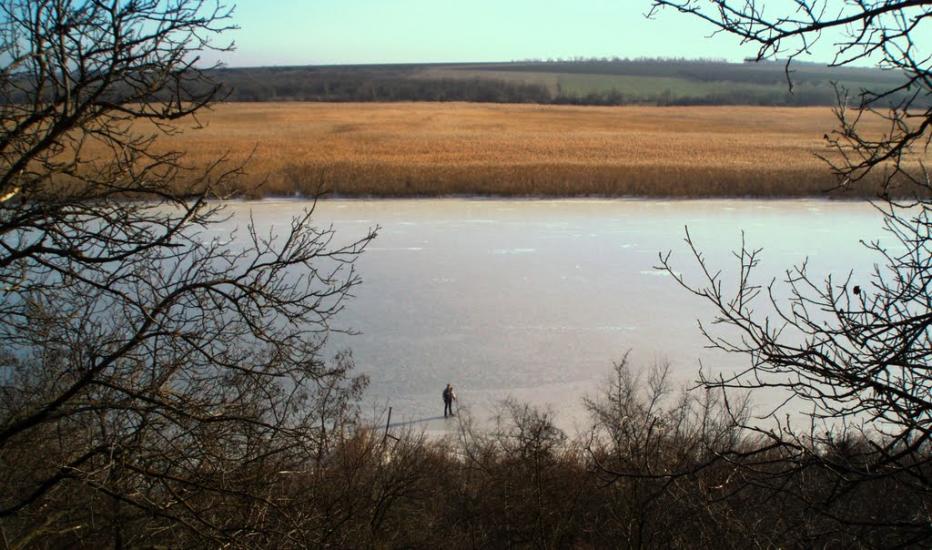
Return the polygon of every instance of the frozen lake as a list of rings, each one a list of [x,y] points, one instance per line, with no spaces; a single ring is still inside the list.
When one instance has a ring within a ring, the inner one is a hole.
[[[326,200],[317,204],[316,223],[334,225],[338,242],[361,237],[370,226],[381,226],[379,235],[357,264],[364,281],[335,325],[362,333],[351,337],[337,335],[331,339],[331,350],[351,348],[359,371],[372,377],[363,414],[373,421],[391,405],[394,421],[438,432],[455,428],[455,422],[442,420],[441,390],[449,382],[455,385],[461,403],[480,419],[488,417],[498,402],[508,396],[554,409],[561,427],[571,430],[587,425],[580,398],[592,393],[629,348],[635,364],[647,366],[660,359],[670,361],[678,386],[695,381],[701,360],[706,369],[729,369],[745,365],[746,359],[705,350],[696,319],[711,320],[712,310],[657,269],[658,252],[672,250],[674,266],[690,280],[699,282],[697,268],[683,242],[685,225],[713,268],[722,269],[726,283],[736,280],[737,264],[730,252],[740,246],[742,230],[750,247],[765,249],[755,281],[782,280],[785,269],[809,257],[809,272],[819,279],[832,272],[837,278],[854,269],[856,281],[866,281],[876,259],[858,241],[881,237],[881,216],[866,203],[811,200],[762,201],[756,200],[430,200]],[[245,222],[250,209],[260,230],[299,212],[309,204],[299,201],[231,202],[232,224]]]

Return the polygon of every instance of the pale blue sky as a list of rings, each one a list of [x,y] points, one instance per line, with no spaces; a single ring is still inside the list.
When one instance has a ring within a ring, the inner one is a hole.
[[[495,61],[583,56],[719,58],[738,61],[757,52],[752,46],[739,46],[737,39],[724,34],[709,38],[712,28],[692,17],[665,10],[655,21],[643,18],[650,0],[473,0],[469,2],[448,2],[441,0],[238,0],[235,21],[242,29],[224,36],[235,40],[238,51],[220,56],[221,61],[231,66],[435,62]],[[829,60],[825,49],[821,49],[820,62]]]

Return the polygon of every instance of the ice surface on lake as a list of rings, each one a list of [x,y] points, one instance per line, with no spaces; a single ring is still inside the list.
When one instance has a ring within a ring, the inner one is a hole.
[[[435,418],[442,412],[441,391],[447,383],[455,384],[461,403],[480,418],[489,416],[497,402],[509,395],[555,410],[562,428],[586,427],[581,397],[593,393],[628,349],[635,364],[647,366],[667,359],[672,365],[676,385],[688,385],[695,381],[700,364],[712,372],[746,366],[747,359],[706,350],[697,328],[697,319],[710,321],[713,311],[703,301],[678,287],[674,279],[657,269],[658,253],[673,250],[672,264],[690,283],[701,283],[700,273],[683,241],[685,224],[713,270],[721,270],[726,289],[737,281],[737,263],[730,252],[741,245],[742,230],[749,248],[764,248],[755,282],[782,281],[786,269],[809,256],[808,272],[820,281],[824,275],[845,276],[853,269],[855,281],[866,281],[876,259],[858,241],[881,237],[881,216],[866,203],[807,200],[764,201],[738,200],[664,201],[639,200],[324,200],[317,203],[316,223],[335,226],[337,243],[360,237],[369,225],[381,225],[379,236],[357,265],[364,282],[335,325],[361,332],[360,336],[333,336],[329,353],[351,347],[359,371],[372,377],[364,412],[372,418],[392,406],[393,420],[434,431],[453,430],[456,424]],[[299,214],[308,203],[278,200],[230,204],[236,221],[245,222],[251,209],[261,234],[286,217]],[[775,397],[756,396],[758,403]]]

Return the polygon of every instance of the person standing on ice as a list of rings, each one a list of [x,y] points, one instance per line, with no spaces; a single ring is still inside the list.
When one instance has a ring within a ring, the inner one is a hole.
[[[452,403],[457,399],[452,385],[449,383],[443,391],[442,395],[444,403],[444,418],[447,418],[449,413],[449,416],[454,416],[452,408]]]

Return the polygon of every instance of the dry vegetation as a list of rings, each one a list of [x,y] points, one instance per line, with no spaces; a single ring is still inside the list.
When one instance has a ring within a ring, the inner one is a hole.
[[[910,474],[887,465],[870,480],[851,481],[846,474],[862,457],[868,441],[839,433],[833,444],[807,446],[808,461],[793,461],[792,451],[742,433],[735,422],[746,415],[741,404],[727,411],[717,392],[671,392],[663,365],[640,375],[621,362],[600,392],[586,403],[592,418],[591,430],[572,438],[554,426],[552,414],[514,401],[505,402],[493,429],[477,431],[462,413],[457,435],[437,440],[407,429],[381,430],[338,424],[308,457],[301,448],[251,461],[241,469],[202,467],[198,484],[165,497],[167,504],[153,513],[120,501],[101,487],[66,479],[57,490],[0,524],[0,533],[11,541],[10,547],[67,548],[139,547],[322,548],[741,548],[921,548],[932,539],[927,512],[931,504],[929,492],[918,489]],[[160,495],[160,486],[150,486],[138,470],[126,467],[105,480],[135,494]],[[255,503],[239,498],[244,492],[261,489],[266,497]],[[161,516],[175,513],[191,519],[166,526]],[[222,429],[210,428],[204,437],[226,437]],[[912,469],[917,476],[929,476],[928,465]],[[189,516],[182,505],[204,511]],[[223,489],[210,492],[211,482]]]
[[[200,119],[207,127],[163,140],[161,147],[185,150],[197,164],[207,164],[226,154],[233,164],[251,158],[236,190],[252,196],[314,193],[320,186],[344,196],[429,196],[459,194],[487,194],[507,196],[635,195],[640,196],[816,196],[836,183],[816,153],[828,153],[822,135],[835,122],[829,108],[715,107],[593,107],[444,103],[344,104],[295,103],[220,104]]]

